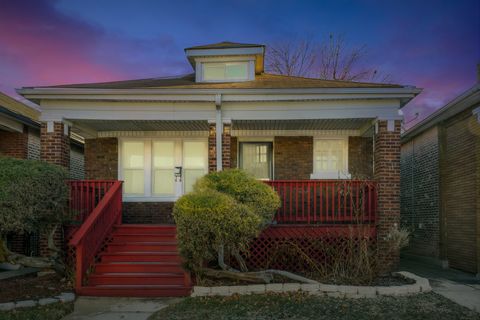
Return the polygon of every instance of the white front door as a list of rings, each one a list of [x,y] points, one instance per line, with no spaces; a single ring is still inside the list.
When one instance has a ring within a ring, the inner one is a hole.
[[[120,178],[124,180],[124,196],[134,201],[172,201],[184,194],[191,191],[196,180],[208,172],[208,144],[206,139],[136,139],[134,140],[124,140],[122,146],[122,169]]]

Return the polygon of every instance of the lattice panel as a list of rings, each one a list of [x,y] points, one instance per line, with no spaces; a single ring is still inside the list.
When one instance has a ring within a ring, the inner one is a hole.
[[[271,227],[263,232],[260,237],[254,240],[251,245],[249,255],[245,257],[248,266],[250,270],[265,269],[280,269],[295,272],[307,273],[314,272],[316,267],[325,267],[334,256],[337,257],[342,253],[346,255],[352,250],[359,250],[360,246],[373,246],[375,241],[375,231],[374,227],[364,226],[354,228],[350,226],[331,228],[325,227],[291,226],[278,226]]]

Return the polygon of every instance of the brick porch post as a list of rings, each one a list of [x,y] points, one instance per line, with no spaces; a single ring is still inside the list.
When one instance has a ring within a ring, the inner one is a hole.
[[[229,123],[224,123],[223,125],[222,146],[222,162],[223,168],[224,170],[231,167],[231,124]]]
[[[375,139],[374,154],[374,179],[376,180],[378,188],[378,210],[377,233],[378,257],[382,272],[386,272],[390,271],[398,266],[399,258],[399,251],[391,251],[389,247],[387,238],[392,229],[398,229],[400,222],[400,141],[401,120],[381,120],[377,122]]]
[[[64,167],[68,170],[70,166],[70,142],[69,133],[70,128],[65,124],[61,122],[51,122],[49,123],[41,122],[40,141],[41,146],[40,155],[41,160]],[[39,240],[40,252],[40,256],[48,256],[50,253],[48,249],[47,235],[41,235]],[[63,246],[63,234],[61,226],[57,231],[54,236],[55,245],[60,248]]]
[[[231,162],[231,124],[229,123],[223,123],[222,146],[222,163],[223,169],[230,168]],[[216,166],[217,162],[216,151],[216,123],[209,123],[208,151],[208,172],[213,172],[218,170]]]

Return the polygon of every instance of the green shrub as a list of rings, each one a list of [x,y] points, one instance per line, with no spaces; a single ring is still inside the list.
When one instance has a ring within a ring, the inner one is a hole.
[[[67,204],[69,190],[66,181],[68,174],[66,170],[58,166],[39,161],[29,160],[22,160],[4,157],[0,157],[0,236],[10,232],[22,232],[43,231],[48,225],[60,223],[69,218],[67,215],[65,208]]]
[[[235,201],[231,196],[212,190],[205,190],[190,193],[183,196],[175,203],[173,213],[177,228],[177,237],[179,242],[180,252],[186,263],[186,267],[192,270],[197,270],[207,263],[217,259],[217,251],[222,244],[229,250],[245,250],[248,243],[251,239],[258,235],[261,223],[261,218],[255,214],[246,206]]]
[[[212,172],[198,180],[194,187],[197,192],[208,190],[214,190],[231,195],[234,199],[250,208],[253,212],[261,217],[264,224],[270,223],[276,210],[280,207],[280,200],[278,194],[269,186],[262,182],[257,180],[251,175],[240,169],[233,169],[216,172]]]

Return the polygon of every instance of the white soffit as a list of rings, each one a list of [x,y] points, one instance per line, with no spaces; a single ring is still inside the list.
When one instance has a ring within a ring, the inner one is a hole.
[[[176,121],[138,120],[76,120],[73,124],[78,124],[99,132],[106,131],[208,131],[209,127],[207,121],[196,120],[192,121]]]

